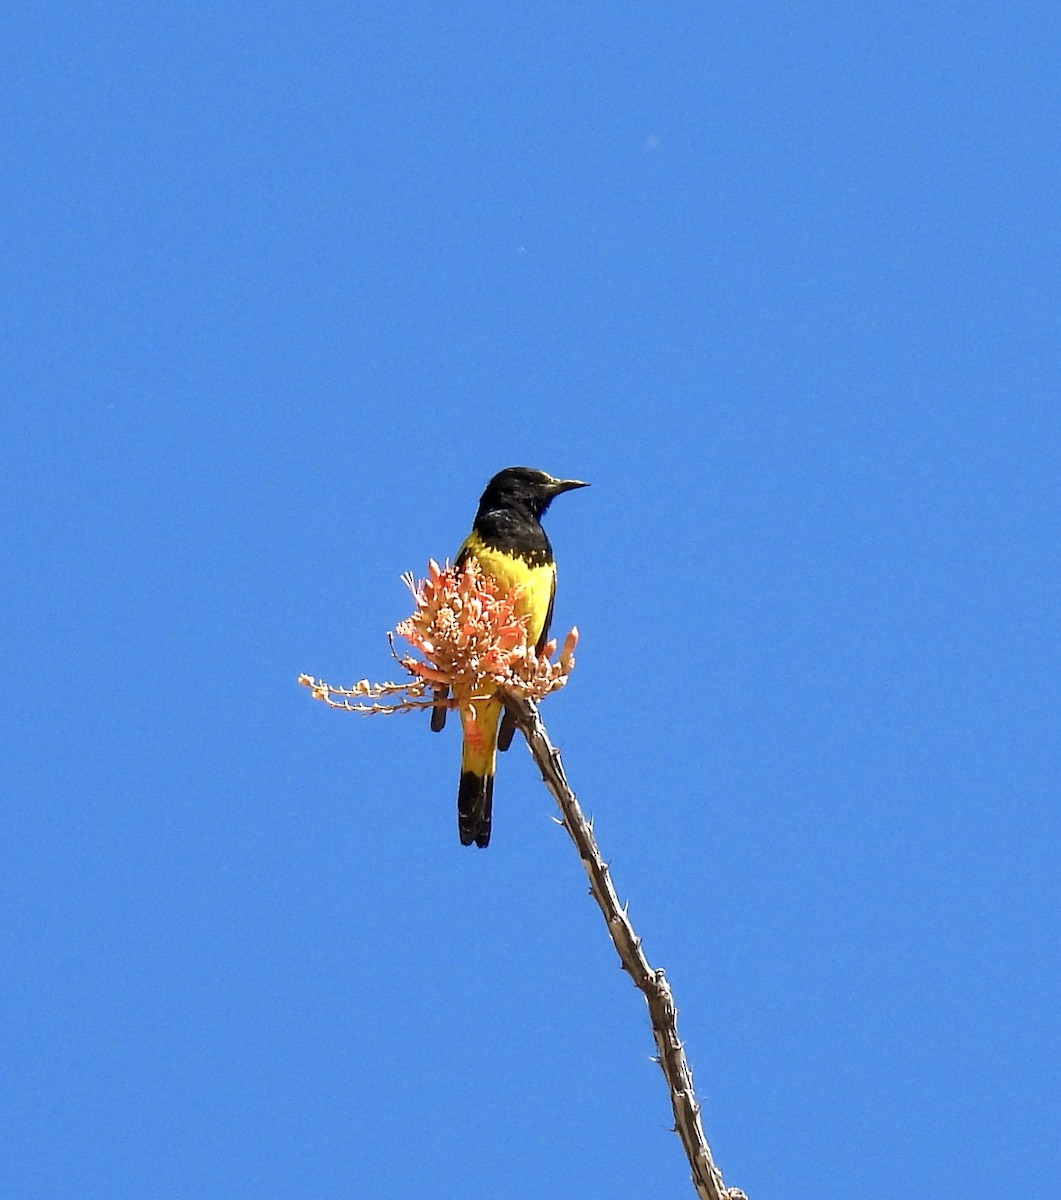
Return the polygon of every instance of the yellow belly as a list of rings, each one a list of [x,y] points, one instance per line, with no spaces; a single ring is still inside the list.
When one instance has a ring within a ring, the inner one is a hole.
[[[555,563],[535,567],[521,559],[488,547],[473,533],[462,544],[461,553],[466,551],[476,558],[486,574],[495,580],[506,592],[518,586],[522,588],[516,607],[517,612],[527,617],[527,643],[533,647],[541,636],[549,610],[555,583]]]

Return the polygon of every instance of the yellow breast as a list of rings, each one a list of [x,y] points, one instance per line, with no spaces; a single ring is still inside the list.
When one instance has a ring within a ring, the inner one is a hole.
[[[462,543],[461,554],[466,551],[476,558],[485,572],[507,591],[519,586],[522,590],[516,605],[517,612],[527,617],[527,642],[534,646],[540,637],[548,614],[555,583],[555,563],[535,566],[520,558],[487,546],[473,533]]]

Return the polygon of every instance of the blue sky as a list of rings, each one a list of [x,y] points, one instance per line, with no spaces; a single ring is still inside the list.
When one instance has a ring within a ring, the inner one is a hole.
[[[1048,3],[615,5],[63,4],[48,0],[2,18],[4,156],[0,511],[5,525],[1,1028],[13,1114],[4,1124],[0,1190],[13,1199],[691,1196],[640,998],[621,972],[549,798],[519,745],[499,765],[493,845],[481,853],[456,842],[457,730],[432,738],[419,718],[360,720],[327,711],[294,684],[302,670],[339,682],[392,673],[384,635],[409,609],[399,574],[455,552],[490,474],[514,462],[592,481],[548,513],[560,574],[555,628],[583,632],[575,678],[543,711],[653,963],[667,968],[717,1160],[753,1200],[815,1194],[873,1200],[910,1181],[927,1195],[973,1195],[989,1177],[1020,1197],[1055,1197],[1061,1187],[1059,1140],[1058,710],[1061,12]]]

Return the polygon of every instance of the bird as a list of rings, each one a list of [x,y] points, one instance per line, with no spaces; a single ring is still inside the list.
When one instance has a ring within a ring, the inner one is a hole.
[[[547,641],[553,610],[556,581],[556,568],[551,546],[540,520],[557,494],[588,486],[584,481],[556,478],[538,469],[509,466],[492,477],[482,494],[470,534],[461,545],[454,564],[459,570],[470,558],[506,592],[521,587],[515,611],[526,617],[527,639],[540,653]],[[475,727],[478,737],[464,734],[458,795],[458,829],[461,843],[485,848],[490,842],[496,750],[507,750],[516,726],[500,700],[492,699],[475,706]],[[431,729],[439,732],[445,725],[446,707],[440,703],[432,709]]]

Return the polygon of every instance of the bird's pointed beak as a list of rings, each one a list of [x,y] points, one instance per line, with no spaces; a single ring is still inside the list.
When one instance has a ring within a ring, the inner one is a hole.
[[[568,491],[589,486],[587,482],[576,480],[560,480],[554,479],[549,486],[553,495],[557,495],[562,493]]]

